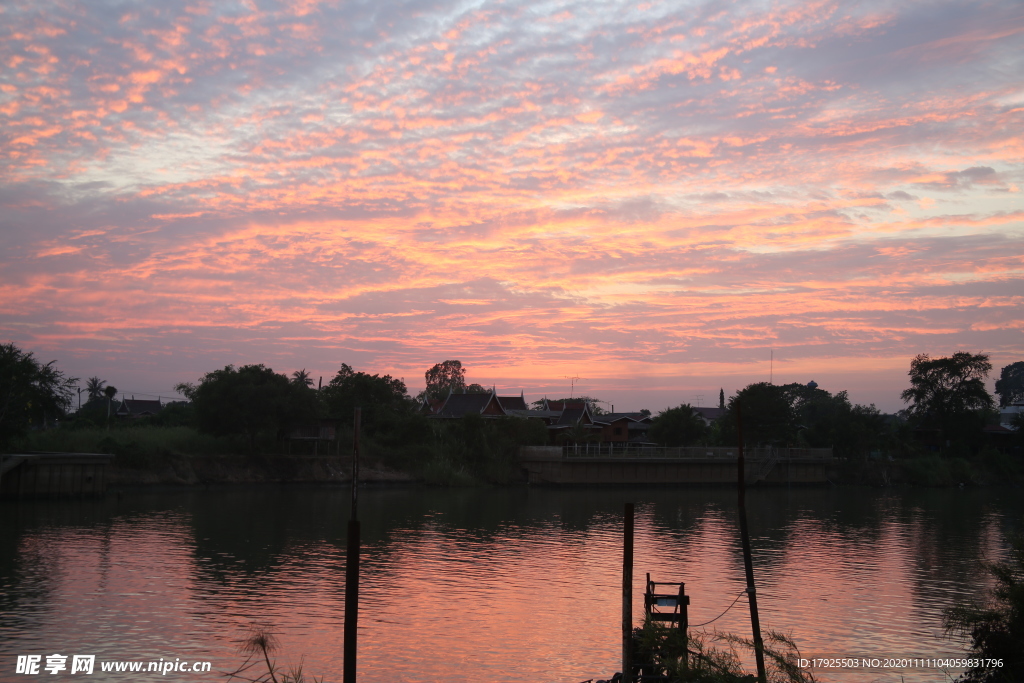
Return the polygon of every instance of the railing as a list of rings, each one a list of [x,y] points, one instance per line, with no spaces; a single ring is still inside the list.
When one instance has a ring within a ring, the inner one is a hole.
[[[734,460],[738,458],[738,449],[734,447],[664,447],[609,443],[580,443],[562,445],[562,458],[595,458],[599,457],[616,458],[661,459],[707,459]],[[832,448],[796,448],[748,447],[744,449],[745,458],[754,461],[771,461],[772,465],[779,460],[832,460]]]

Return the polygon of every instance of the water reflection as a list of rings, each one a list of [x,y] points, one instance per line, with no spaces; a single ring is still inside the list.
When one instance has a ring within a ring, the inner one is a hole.
[[[576,681],[617,671],[622,503],[637,502],[636,595],[647,571],[659,580],[684,580],[692,597],[691,624],[716,618],[744,587],[733,491],[726,489],[553,489],[446,490],[407,488],[366,490],[360,497],[364,544],[359,668],[364,681]],[[207,658],[222,672],[239,663],[236,641],[251,621],[274,624],[284,647],[281,660],[296,663],[304,655],[306,670],[340,681],[344,603],[344,549],[349,500],[343,489],[256,487],[252,488],[136,494],[96,501],[5,503],[0,509],[0,649],[6,680],[16,654],[61,652],[95,654],[101,659]],[[999,557],[1005,528],[1019,520],[1023,508],[1012,491],[880,491],[822,489],[757,489],[747,496],[763,624],[794,635],[807,655],[932,656],[957,653],[960,645],[943,638],[940,614],[954,600],[986,589],[978,560]],[[861,672],[830,677],[841,681],[944,681],[937,671]],[[745,635],[749,632],[744,600],[708,627]]]

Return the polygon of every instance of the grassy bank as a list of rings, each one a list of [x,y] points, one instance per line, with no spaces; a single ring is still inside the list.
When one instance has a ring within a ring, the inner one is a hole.
[[[852,484],[878,486],[907,485],[930,487],[1016,485],[1024,484],[1024,466],[1018,458],[990,449],[972,458],[927,455],[890,460],[854,460],[838,461],[829,471],[829,480],[836,484]]]
[[[88,452],[114,454],[112,481],[118,483],[147,483],[186,484],[210,482],[310,481],[341,481],[348,480],[351,433],[341,433],[342,459],[313,458],[310,443],[295,443],[289,456],[287,443],[271,440],[258,441],[254,450],[245,438],[208,436],[189,426],[121,425],[109,428],[89,427],[77,429],[59,428],[33,432],[13,443],[10,451]],[[519,447],[545,438],[529,422],[466,420],[451,424],[440,424],[410,439],[405,435],[367,436],[362,439],[362,470],[366,477],[389,481],[420,481],[437,486],[466,486],[515,483],[521,480],[517,457]],[[876,486],[907,485],[933,487],[956,486],[981,486],[1024,483],[1024,466],[1018,458],[989,449],[972,458],[929,455],[899,458],[837,460],[828,473],[831,483]]]
[[[90,427],[75,429],[59,428],[32,432],[11,444],[10,452],[48,451],[110,454],[114,456],[108,481],[115,485],[231,483],[298,481],[349,481],[351,476],[351,432],[339,434],[339,442],[343,444],[341,457],[316,457],[310,443],[295,443],[290,450],[287,443],[266,439],[257,442],[254,450],[245,438],[209,436],[189,426],[119,425],[110,428]],[[418,439],[399,440],[365,435],[361,442],[361,478],[368,481],[418,481],[441,486],[469,486],[513,482],[519,474],[516,459],[519,443],[489,433],[485,425],[473,451],[462,445],[461,435],[445,429]]]

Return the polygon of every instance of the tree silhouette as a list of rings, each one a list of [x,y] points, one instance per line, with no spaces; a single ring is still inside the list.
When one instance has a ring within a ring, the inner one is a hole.
[[[1023,399],[1024,399],[1024,360],[1002,367],[1000,377],[995,384],[995,391],[999,398],[999,407],[1005,407]]]
[[[69,378],[54,367],[55,361],[43,364],[36,360],[31,352],[26,353],[12,344],[0,344],[0,446],[4,445],[12,438],[26,432],[32,425],[44,423],[48,417],[57,417],[70,407],[73,388],[78,378]]]
[[[425,372],[426,388],[425,393],[427,398],[444,398],[449,392],[460,393],[465,392],[466,388],[465,375],[466,371],[459,360],[447,360],[435,365]]]
[[[992,367],[987,354],[973,354],[961,351],[949,357],[932,358],[927,354],[920,354],[912,360],[909,372],[911,387],[902,392],[901,397],[904,401],[911,404],[908,409],[911,420],[921,427],[940,430],[946,440],[973,441],[983,426],[987,412],[993,409],[994,403],[985,386],[985,381]]]
[[[672,447],[691,446],[697,444],[706,437],[707,428],[702,418],[689,404],[683,404],[676,408],[672,408],[661,412],[653,419],[649,434],[650,438],[661,445]]]
[[[104,395],[103,393],[106,382],[95,376],[87,379],[86,389],[88,396],[88,400],[94,400],[102,398]]]
[[[313,383],[310,373],[303,368],[302,370],[297,370],[293,372],[291,382],[294,384],[307,387],[311,387]]]

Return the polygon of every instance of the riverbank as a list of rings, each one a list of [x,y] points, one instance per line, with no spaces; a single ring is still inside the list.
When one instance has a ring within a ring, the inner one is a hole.
[[[255,483],[342,483],[351,481],[351,457],[266,455],[207,455],[197,456],[164,455],[128,463],[124,457],[115,458],[108,473],[109,486],[236,484]],[[1019,485],[1024,483],[1023,468],[1015,459],[996,453],[970,460],[960,458],[924,457],[902,460],[835,461],[828,469],[828,485],[887,487],[892,486],[941,487]],[[360,481],[380,483],[410,483],[417,482],[446,486],[493,485],[462,472],[457,479],[433,477],[389,467],[382,462],[364,461],[360,467]],[[757,486],[774,486],[763,482]]]
[[[147,462],[127,465],[116,457],[107,474],[108,486],[189,485],[266,483],[342,483],[351,481],[351,457],[344,457],[260,455],[254,456],[227,455],[175,456],[165,455]],[[418,480],[412,474],[391,469],[380,463],[361,463],[359,479],[366,482],[412,482]]]
[[[256,454],[247,454],[249,444],[233,439],[203,435],[188,427],[151,427],[83,430],[53,429],[32,434],[13,446],[17,451],[104,453],[114,456],[107,475],[110,486],[191,485],[249,483],[326,483],[350,481],[351,455],[327,457],[310,454],[279,454],[280,443],[259,443]],[[420,482],[430,485],[448,487],[519,484],[525,480],[520,462],[511,446],[483,458],[473,449],[452,450],[447,441],[409,446],[376,443],[367,438],[362,451],[360,479],[372,482]],[[826,485],[949,487],[1016,485],[1024,484],[1024,464],[1017,458],[990,449],[970,458],[929,455],[892,459],[835,459],[826,468]]]
[[[986,451],[973,458],[955,458],[933,455],[902,459],[836,460],[828,471],[830,483],[846,485],[864,485],[876,487],[903,485],[926,487],[944,487],[1018,485],[1024,483],[1024,464],[1014,457],[995,451]]]

